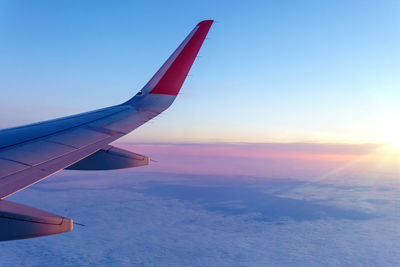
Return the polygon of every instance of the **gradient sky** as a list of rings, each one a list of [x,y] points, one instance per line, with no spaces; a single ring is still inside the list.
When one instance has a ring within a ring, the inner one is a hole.
[[[139,91],[198,22],[205,19],[216,20],[179,96],[171,108],[159,117],[118,141],[116,146],[151,157],[152,161],[148,167],[102,172],[63,171],[12,196],[11,200],[68,217],[86,226],[77,225],[72,233],[0,244],[0,262],[7,265],[93,265],[98,266],[123,265],[232,265],[255,266],[372,265],[381,266],[398,265],[400,245],[400,160],[400,52],[400,1],[337,0],[237,1],[156,1],[0,0],[0,129],[78,113],[121,103]],[[397,151],[380,144],[386,142],[399,144]]]
[[[145,125],[124,139],[125,141],[198,142],[232,141],[251,142],[273,141],[374,142],[394,142],[400,138],[399,115],[400,55],[399,50],[400,2],[396,1],[153,1],[13,1],[1,0],[0,5],[0,86],[2,94],[0,101],[0,127],[8,127],[86,111],[122,102],[137,92],[150,78],[199,20],[214,19],[219,22],[214,25],[195,63],[178,99],[167,112],[153,123]]]

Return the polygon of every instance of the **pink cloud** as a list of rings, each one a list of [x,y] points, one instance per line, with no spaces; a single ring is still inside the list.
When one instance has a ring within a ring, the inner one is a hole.
[[[371,165],[378,160],[379,155],[374,154],[380,146],[371,144],[359,145],[329,144],[303,143],[246,143],[230,144],[226,143],[188,144],[173,144],[169,143],[151,144],[124,143],[118,145],[135,152],[146,155],[157,161],[146,167],[134,171],[203,174],[216,174],[230,176],[254,176],[280,178],[302,178],[319,177],[327,174],[345,170],[346,174],[357,173],[369,170]]]

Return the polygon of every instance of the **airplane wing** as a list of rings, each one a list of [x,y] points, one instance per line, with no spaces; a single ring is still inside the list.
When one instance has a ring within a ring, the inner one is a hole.
[[[164,111],[173,103],[195,59],[212,24],[213,20],[207,20],[199,23],[190,33],[150,80],[134,97],[122,104],[94,111],[48,121],[41,122],[24,126],[0,130],[0,240],[9,240],[35,237],[71,231],[73,226],[72,220],[67,218],[3,199],[63,169],[88,170],[107,170],[141,166],[149,164],[149,158],[135,153],[111,146],[112,142],[127,134]]]

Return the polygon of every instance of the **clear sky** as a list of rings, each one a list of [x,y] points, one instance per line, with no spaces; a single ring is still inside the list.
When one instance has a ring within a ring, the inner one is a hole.
[[[0,0],[0,86],[2,94],[0,101],[0,127],[8,127],[72,114],[119,103],[129,98],[141,88],[200,19],[214,19],[218,22],[213,27],[182,90],[182,94],[168,111],[153,123],[146,125],[127,137],[124,141],[191,142],[230,141],[253,142],[271,141],[374,142],[400,142],[399,114],[400,56],[399,50],[400,2],[396,1],[14,1]]]
[[[180,94],[169,110],[122,139],[116,146],[152,158],[151,165],[144,167],[103,172],[63,171],[10,197],[14,201],[71,218],[79,223],[71,233],[15,242],[0,242],[0,265],[92,265],[99,266],[122,265],[200,265],[286,266],[343,265],[397,266],[400,261],[400,74],[400,0],[262,0],[143,1],[57,0],[0,0],[0,129],[65,116],[122,103],[138,92],[199,21],[206,19],[216,20]],[[397,149],[379,144],[387,142],[398,145]]]

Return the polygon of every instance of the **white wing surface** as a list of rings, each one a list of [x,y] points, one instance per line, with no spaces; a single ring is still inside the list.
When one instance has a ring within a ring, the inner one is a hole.
[[[149,159],[145,156],[111,146],[112,142],[127,134],[158,115],[165,110],[172,104],[178,93],[212,24],[212,20],[206,20],[198,24],[139,93],[123,104],[72,116],[8,129],[0,130],[0,240],[12,240],[46,235],[64,232],[72,230],[72,220],[27,206],[3,200],[7,197],[65,168],[79,170],[107,170],[141,166],[149,164]]]

